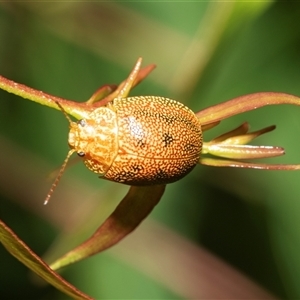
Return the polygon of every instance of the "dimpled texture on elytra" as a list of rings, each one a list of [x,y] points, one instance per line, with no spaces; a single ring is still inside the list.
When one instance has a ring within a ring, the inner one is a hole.
[[[198,162],[201,153],[202,145],[202,133],[199,121],[193,112],[188,108],[179,102],[166,98],[155,96],[137,96],[139,97],[117,98],[106,106],[115,112],[117,120],[117,136],[118,148],[111,165],[106,172],[101,177],[114,181],[132,185],[140,185],[163,184],[170,183],[178,180],[191,171]]]

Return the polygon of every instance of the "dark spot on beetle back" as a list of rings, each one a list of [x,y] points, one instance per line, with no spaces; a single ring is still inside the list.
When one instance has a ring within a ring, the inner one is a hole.
[[[138,147],[143,148],[147,145],[146,144],[144,140],[143,139],[139,139],[137,142]]]
[[[167,147],[171,145],[174,140],[173,136],[168,133],[164,133],[163,135],[163,139],[164,147]]]

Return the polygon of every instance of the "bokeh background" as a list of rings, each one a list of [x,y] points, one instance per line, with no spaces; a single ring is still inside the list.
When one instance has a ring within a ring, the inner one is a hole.
[[[54,95],[78,101],[85,101],[102,84],[119,83],[126,77],[139,56],[143,57],[144,65],[155,63],[158,67],[144,82],[132,91],[132,95],[158,95],[173,98],[186,104],[195,111],[244,94],[265,91],[283,92],[300,95],[300,3],[292,1],[244,2],[187,1],[181,2],[164,1],[114,2],[0,2],[0,75]],[[262,289],[277,298],[300,298],[300,172],[223,169],[198,166],[186,178],[168,186],[162,200],[145,223],[130,237],[112,249],[65,269],[62,275],[85,292],[98,299],[147,299],[232,298],[262,296]],[[68,151],[67,139],[68,123],[62,113],[0,91],[0,217],[39,255],[44,255],[49,262],[88,237],[116,206],[129,187],[118,184],[101,181],[80,163],[68,168],[48,206],[43,206],[43,200],[52,182],[50,174],[61,165]],[[300,107],[279,106],[264,108],[238,116],[224,122],[203,137],[207,140],[248,120],[253,131],[276,123],[277,130],[258,139],[259,144],[285,146],[285,157],[268,160],[273,163],[299,163]],[[64,295],[39,281],[21,264],[0,247],[0,299],[66,299]]]

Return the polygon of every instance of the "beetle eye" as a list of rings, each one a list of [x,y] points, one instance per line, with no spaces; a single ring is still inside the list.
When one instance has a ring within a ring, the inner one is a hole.
[[[85,156],[85,152],[83,151],[78,151],[77,154],[78,156],[83,157]]]
[[[84,119],[82,119],[78,121],[78,124],[83,127],[86,125],[86,120]]]

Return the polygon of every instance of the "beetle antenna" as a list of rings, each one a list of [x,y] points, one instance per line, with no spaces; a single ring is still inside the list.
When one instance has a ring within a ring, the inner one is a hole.
[[[67,157],[66,158],[63,163],[63,164],[58,173],[50,189],[44,202],[44,205],[47,205],[54,191],[60,180],[60,179],[64,172],[68,162],[70,158],[74,151],[74,149],[71,149],[68,153]],[[55,101],[55,102],[65,116],[67,120],[68,120],[70,124],[73,123],[73,122],[61,104],[57,101]]]
[[[73,122],[63,107],[58,101],[55,101],[55,102],[60,109],[62,111],[66,118],[69,122],[70,124],[73,123]]]
[[[72,149],[68,152],[68,153],[66,158],[63,163],[62,167],[60,168],[59,172],[54,181],[50,189],[44,202],[44,205],[47,205],[52,195],[60,180],[60,179],[64,172],[67,165],[69,159],[74,152],[76,150]]]

